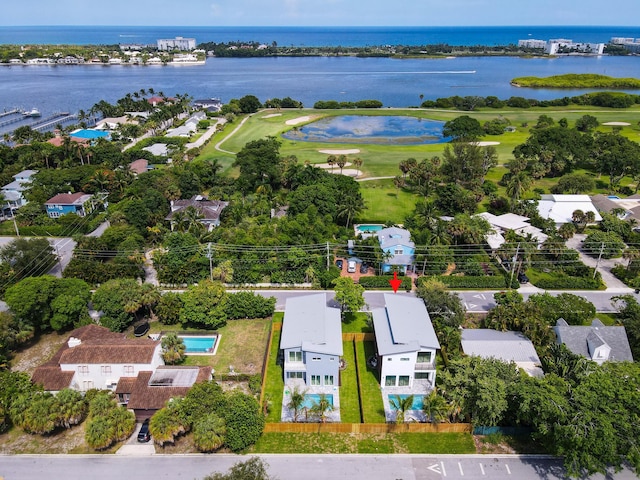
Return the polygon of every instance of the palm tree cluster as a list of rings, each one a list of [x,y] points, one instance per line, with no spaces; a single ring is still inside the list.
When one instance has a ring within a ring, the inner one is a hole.
[[[422,396],[422,406],[420,410],[424,413],[425,421],[436,424],[451,418],[452,410],[453,406],[447,403],[446,399],[434,388],[429,395]],[[404,423],[408,419],[407,414],[414,409],[415,395],[394,395],[389,397],[389,404],[391,408],[395,413],[395,423],[400,424]]]
[[[317,400],[314,401],[311,406],[305,406],[307,390],[300,390],[297,386],[291,389],[289,401],[286,405],[288,409],[293,411],[293,422],[299,422],[301,414],[304,414],[305,421],[309,421],[309,417],[310,415],[312,420],[316,420],[322,423],[326,423],[330,413],[334,411],[333,405],[326,394],[320,394]]]

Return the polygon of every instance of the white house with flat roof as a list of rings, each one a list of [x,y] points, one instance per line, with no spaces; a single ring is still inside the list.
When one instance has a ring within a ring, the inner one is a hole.
[[[538,355],[532,342],[521,332],[507,331],[500,331],[489,329],[462,329],[461,345],[465,355],[486,358],[492,358],[506,362],[514,362],[516,366],[522,369],[530,376],[540,377],[544,375]]]
[[[494,251],[506,242],[504,235],[509,231],[513,231],[518,235],[525,237],[529,235],[540,245],[549,237],[539,229],[529,224],[529,218],[512,213],[508,213],[497,216],[488,212],[484,212],[476,215],[487,220],[491,227],[491,231],[486,235],[485,239],[490,248]]]
[[[545,219],[550,219],[554,221],[557,227],[563,224],[572,222],[573,211],[580,210],[586,213],[590,211],[594,213],[595,217],[595,222],[599,222],[603,219],[593,204],[589,195],[571,194],[543,194],[538,202],[538,212],[541,217]]]
[[[413,387],[415,380],[428,380],[431,385],[435,385],[436,369],[436,355],[440,345],[424,302],[418,298],[395,294],[384,294],[385,308],[373,309],[372,313],[377,353],[377,361],[382,387],[394,387],[398,386]]]
[[[280,347],[284,355],[284,379],[285,383],[291,380],[302,380],[306,386],[339,386],[339,374],[340,358],[343,354],[341,323],[340,309],[328,307],[325,292],[311,295],[292,298],[287,299],[285,309],[280,342]]]

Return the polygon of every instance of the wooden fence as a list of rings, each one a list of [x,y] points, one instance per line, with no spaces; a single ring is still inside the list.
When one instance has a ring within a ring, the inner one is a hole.
[[[405,423],[401,424],[389,423],[378,424],[354,423],[266,423],[264,430],[265,433],[342,433],[365,434],[408,433],[472,433],[472,428],[471,424],[465,423],[441,423],[437,424],[425,423]]]
[[[374,333],[342,333],[342,341],[353,341],[357,342],[368,341],[374,341],[375,339]]]

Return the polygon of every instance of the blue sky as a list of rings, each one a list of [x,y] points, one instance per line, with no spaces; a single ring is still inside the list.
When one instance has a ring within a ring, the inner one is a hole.
[[[29,25],[121,25],[232,26],[469,26],[520,25],[578,25],[633,26],[640,24],[640,0],[620,0],[608,5],[604,0],[537,0],[533,1],[519,0],[187,0],[183,2],[175,0],[5,0],[0,8],[0,26]]]

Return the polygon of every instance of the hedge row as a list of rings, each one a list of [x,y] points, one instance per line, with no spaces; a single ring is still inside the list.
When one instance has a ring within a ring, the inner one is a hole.
[[[388,281],[393,280],[394,277],[390,275],[383,275],[381,276],[374,276],[360,277],[359,284],[366,289],[392,289],[391,285]],[[400,288],[407,291],[411,291],[412,285],[412,279],[408,277],[401,277],[402,282],[401,283]]]
[[[495,276],[439,276],[434,277],[451,288],[476,288],[499,289],[508,288],[509,280],[500,274]],[[511,288],[518,288],[518,283],[514,278]]]
[[[578,277],[560,276],[552,278],[542,278],[536,281],[534,286],[547,290],[558,290],[562,289],[573,290],[597,290],[601,287],[602,283],[600,275],[598,274],[595,279],[586,277]]]

